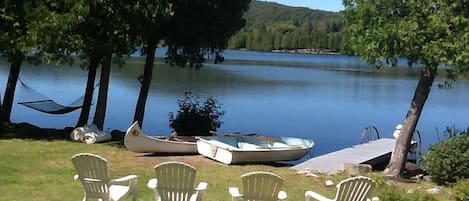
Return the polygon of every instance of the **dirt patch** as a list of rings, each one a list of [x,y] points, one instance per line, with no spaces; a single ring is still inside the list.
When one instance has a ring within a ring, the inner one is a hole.
[[[132,159],[134,163],[134,165],[141,166],[154,166],[155,164],[159,164],[165,162],[174,161],[178,161],[194,165],[195,166],[215,165],[219,164],[219,163],[210,159],[206,158],[201,155],[188,155],[154,154],[146,154],[127,152]]]

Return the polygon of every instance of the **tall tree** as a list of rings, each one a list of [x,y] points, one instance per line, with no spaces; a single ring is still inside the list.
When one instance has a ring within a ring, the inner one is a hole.
[[[142,126],[144,117],[146,103],[152,78],[156,50],[157,46],[163,35],[164,31],[163,25],[171,14],[170,5],[167,0],[154,0],[150,1],[146,0],[139,0],[135,2],[134,6],[130,7],[129,12],[126,19],[130,20],[132,35],[136,37],[138,42],[143,44],[142,52],[146,57],[143,74],[141,78],[141,86],[134,114],[134,121],[138,121],[139,125]]]
[[[69,61],[71,62],[70,53],[80,50],[81,40],[76,39],[76,35],[71,32],[71,27],[82,20],[87,13],[83,11],[84,5],[74,1],[6,1],[0,2],[0,25],[1,35],[0,43],[1,55],[6,56],[11,63],[11,68],[3,105],[2,120],[9,122],[10,118],[13,99],[21,65],[25,60],[27,55],[35,54],[43,57],[48,62],[55,60],[60,62]]]
[[[89,33],[84,25],[89,18],[88,16],[90,12],[89,5],[85,1],[63,0],[58,0],[54,1],[44,1],[48,8],[47,16],[41,17],[46,21],[41,21],[40,26],[42,26],[38,33],[43,33],[39,37],[41,41],[39,48],[46,53],[44,58],[46,62],[73,63],[75,57],[71,54],[77,54],[83,59],[81,67],[88,70],[88,74],[81,111],[78,121],[76,126],[83,126],[88,122],[88,118],[92,102],[92,96],[94,91],[95,79],[100,61],[100,56],[93,54],[96,50],[90,46],[90,41],[87,37]]]
[[[132,48],[132,44],[129,40],[129,32],[130,28],[124,19],[123,11],[132,2],[123,0],[119,1],[106,0],[100,1],[89,0],[80,3],[87,11],[82,15],[76,16],[84,19],[78,25],[72,28],[72,32],[79,36],[80,40],[83,44],[79,54],[87,60],[89,65],[88,69],[89,71],[85,94],[84,105],[77,124],[79,126],[86,124],[88,120],[90,106],[94,89],[94,77],[99,66],[101,63],[101,71],[98,98],[93,122],[98,128],[103,129],[107,105],[107,97],[108,93],[110,72],[112,61],[119,61],[122,56],[131,52]]]
[[[36,64],[42,61],[50,62],[55,61],[60,63],[67,62],[72,62],[70,55],[79,44],[74,35],[68,32],[70,27],[79,22],[81,18],[75,17],[84,11],[72,1],[8,1],[0,1],[0,44],[1,56],[5,56],[11,63],[10,73],[2,109],[6,112],[2,114],[2,120],[9,122],[16,85],[20,71],[21,64],[25,61],[31,61]]]
[[[10,62],[10,69],[6,88],[1,109],[1,121],[6,122],[10,122],[10,118],[11,114],[16,86],[18,80],[21,67],[26,58],[26,55],[30,53],[33,47],[28,32],[28,23],[35,20],[34,15],[34,8],[35,6],[32,2],[23,0],[5,0],[0,2],[0,56],[6,57],[8,62]]]
[[[81,57],[84,58],[84,64],[88,69],[88,75],[84,98],[83,106],[76,126],[82,126],[88,123],[91,106],[97,70],[104,56],[104,44],[106,40],[103,40],[105,32],[101,31],[103,22],[101,22],[98,14],[100,9],[95,1],[83,1],[81,6],[87,11],[81,16],[76,16],[84,19],[83,21],[72,28],[72,32],[76,33],[79,37],[79,39],[83,44],[82,48],[80,51]]]
[[[86,125],[89,119],[89,114],[91,109],[92,101],[94,90],[95,80],[97,72],[97,69],[100,63],[100,57],[98,56],[93,56],[89,58],[89,63],[86,67],[88,71],[87,80],[86,84],[84,97],[83,102],[83,106],[81,109],[80,115],[76,125],[76,127],[78,127]]]
[[[98,128],[103,129],[105,118],[109,85],[111,66],[113,60],[120,64],[120,61],[123,55],[129,55],[133,50],[133,43],[132,43],[129,35],[130,31],[130,27],[126,20],[124,12],[127,7],[133,3],[133,1],[119,0],[107,0],[103,1],[91,1],[90,6],[90,22],[96,30],[93,31],[97,32],[96,37],[92,39],[96,43],[92,44],[93,49],[98,50],[97,55],[101,56],[101,71],[98,98],[93,122]]]
[[[404,168],[412,137],[440,66],[448,66],[448,77],[453,79],[465,72],[469,69],[469,15],[469,8],[465,1],[453,0],[423,1],[381,0],[374,1],[362,0],[344,0],[345,14],[349,24],[350,37],[347,43],[347,48],[363,57],[366,61],[379,67],[388,66],[395,66],[399,57],[407,58],[409,64],[419,64],[420,71],[420,77],[408,111],[405,117],[403,129],[397,140],[390,162],[384,173],[391,176],[398,177]]]
[[[53,1],[45,0],[39,0],[37,1],[28,1],[27,5],[31,5],[29,11],[27,12],[30,17],[28,17],[27,28],[28,26],[27,36],[29,40],[29,46],[33,48],[26,53],[28,56],[27,60],[31,60],[29,54],[34,56],[34,62],[44,62],[48,63],[55,62],[56,64],[61,63],[67,63],[72,64],[74,60],[72,54],[76,54],[82,52],[86,52],[84,46],[83,40],[77,32],[76,27],[81,24],[88,14],[88,8],[83,1],[63,0],[57,0]],[[93,82],[89,85],[93,86],[94,82],[94,75],[93,77]],[[89,98],[89,105],[91,105],[91,98]],[[86,102],[88,96],[84,98]]]
[[[151,81],[155,52],[158,42],[163,38],[168,46],[168,56],[169,60],[177,65],[184,66],[189,62],[189,66],[200,66],[203,60],[201,55],[221,51],[226,47],[228,39],[232,35],[244,25],[243,14],[247,9],[250,0],[229,0],[225,1],[209,0],[199,0],[191,1],[173,0],[145,1],[143,0],[138,2],[136,8],[139,26],[135,27],[143,41],[144,46],[143,51],[146,55],[146,60],[143,75],[141,81],[142,85],[140,91],[135,111],[134,121],[138,121],[142,126],[144,114],[145,106]],[[169,2],[172,7],[167,7]]]

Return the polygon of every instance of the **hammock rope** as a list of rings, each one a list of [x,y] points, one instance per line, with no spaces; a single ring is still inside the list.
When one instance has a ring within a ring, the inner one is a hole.
[[[20,77],[19,81],[20,79],[21,86],[31,93],[33,93],[37,96],[39,100],[29,101],[18,102],[18,104],[22,105],[41,112],[51,114],[66,114],[74,111],[83,107],[83,105],[84,95],[80,97],[79,98],[68,105],[62,105],[42,94],[38,91],[30,87],[23,82]],[[93,88],[95,89],[99,84],[99,83]]]

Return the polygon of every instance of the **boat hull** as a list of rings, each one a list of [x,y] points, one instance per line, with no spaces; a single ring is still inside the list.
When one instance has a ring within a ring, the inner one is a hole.
[[[273,162],[280,161],[288,161],[301,159],[304,156],[311,150],[314,145],[313,141],[308,139],[277,137],[266,137],[272,141],[258,141],[250,135],[247,139],[243,136],[217,136],[213,137],[202,137],[197,140],[197,150],[200,154],[223,163],[228,164],[251,163]]]
[[[196,142],[182,141],[177,141],[169,140],[168,137],[154,137],[145,135],[141,130],[136,121],[128,129],[125,135],[124,140],[124,146],[130,151],[138,153],[155,153],[188,154],[198,154],[197,149]]]

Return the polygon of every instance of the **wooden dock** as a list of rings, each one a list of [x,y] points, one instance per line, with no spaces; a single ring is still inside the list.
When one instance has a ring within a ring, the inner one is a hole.
[[[323,173],[326,172],[334,172],[343,170],[343,165],[348,163],[357,164],[380,162],[383,162],[383,160],[388,160],[394,148],[395,140],[390,138],[383,138],[377,140],[347,148],[313,158],[291,167],[296,170],[303,170],[307,169],[312,170],[316,170]]]

